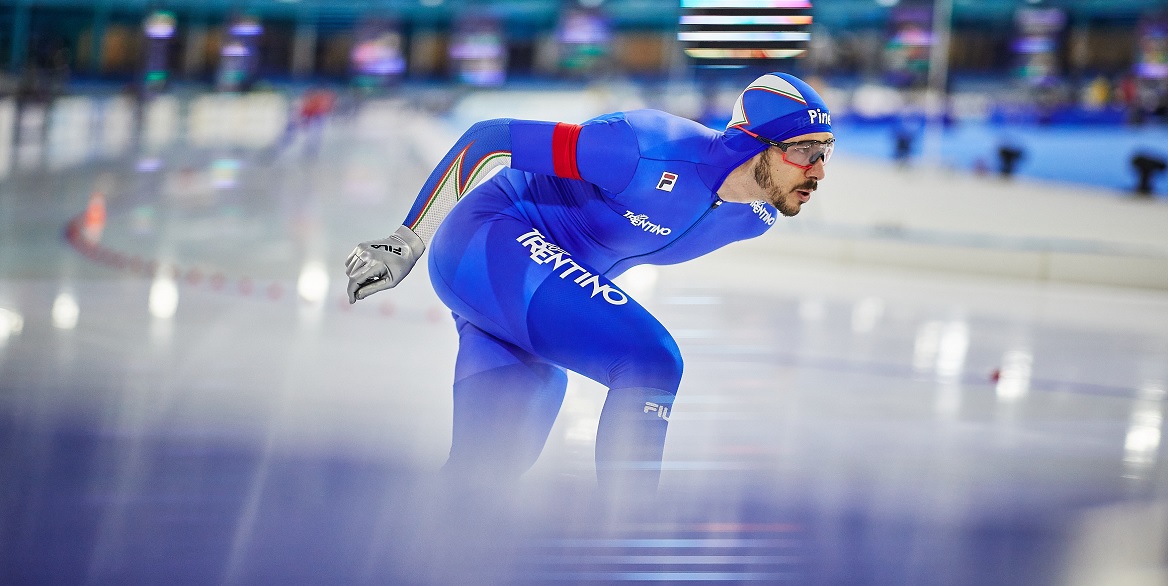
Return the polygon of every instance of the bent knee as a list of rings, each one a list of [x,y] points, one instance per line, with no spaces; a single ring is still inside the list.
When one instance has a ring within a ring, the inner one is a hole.
[[[675,393],[681,381],[684,365],[679,348],[670,337],[656,343],[643,345],[632,350],[625,356],[616,361],[610,371],[609,388],[645,387]]]

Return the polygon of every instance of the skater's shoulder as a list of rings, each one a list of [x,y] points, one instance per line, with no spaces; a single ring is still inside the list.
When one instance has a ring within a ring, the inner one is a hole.
[[[659,110],[641,109],[622,113],[636,135],[642,156],[654,159],[680,159],[689,160],[708,150],[710,144],[717,140],[720,133],[690,119]]]

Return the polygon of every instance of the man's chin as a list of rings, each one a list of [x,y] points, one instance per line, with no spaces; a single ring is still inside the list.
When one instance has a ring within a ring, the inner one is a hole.
[[[801,203],[789,204],[783,201],[782,205],[775,206],[778,211],[785,217],[792,217],[798,214],[801,209]]]

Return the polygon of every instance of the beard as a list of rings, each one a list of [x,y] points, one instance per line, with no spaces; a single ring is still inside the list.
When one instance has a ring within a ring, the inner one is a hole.
[[[756,166],[754,172],[755,182],[769,195],[769,201],[783,216],[792,217],[799,213],[802,203],[795,194],[795,190],[803,190],[814,191],[817,187],[817,179],[808,179],[801,184],[785,190],[776,185],[773,179],[772,166],[773,150],[767,149]]]

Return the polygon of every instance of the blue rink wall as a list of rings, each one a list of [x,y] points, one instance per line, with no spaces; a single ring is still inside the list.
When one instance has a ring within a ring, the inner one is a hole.
[[[1025,154],[1017,165],[1016,176],[1046,181],[1104,188],[1100,195],[1121,195],[1133,192],[1137,179],[1130,160],[1138,153],[1146,153],[1168,159],[1168,127],[1152,125],[1137,127],[1118,125],[1083,125],[994,124],[959,122],[942,130],[939,136],[939,156],[941,163],[960,171],[974,172],[981,162],[992,173],[998,173],[997,149],[1004,145],[1020,148]],[[895,126],[841,121],[835,128],[840,150],[851,154],[885,160],[893,160]],[[912,158],[919,162],[922,157],[937,157],[936,148],[929,151],[924,130],[914,132]],[[1168,197],[1168,173],[1161,173],[1153,184],[1156,197]]]

